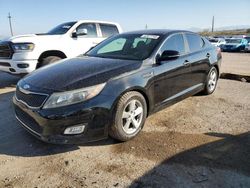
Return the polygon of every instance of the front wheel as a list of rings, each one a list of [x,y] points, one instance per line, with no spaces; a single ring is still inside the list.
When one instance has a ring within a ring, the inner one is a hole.
[[[138,92],[132,91],[124,94],[120,99],[117,104],[113,121],[113,123],[110,128],[109,135],[114,138],[120,141],[126,141],[131,139],[134,137],[139,133],[143,126],[145,122],[147,115],[147,104],[144,97]]]
[[[218,77],[218,72],[216,68],[214,67],[213,66],[210,70],[208,75],[207,76],[205,88],[203,92],[203,93],[207,95],[212,94],[215,90],[217,85]]]

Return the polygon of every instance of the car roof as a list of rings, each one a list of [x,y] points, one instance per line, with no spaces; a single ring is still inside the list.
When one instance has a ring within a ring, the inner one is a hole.
[[[172,30],[168,29],[170,30],[166,29],[149,29],[145,30],[141,30],[126,32],[122,34],[141,34],[156,35],[170,35],[170,34],[183,32],[194,33],[194,32],[183,30]]]

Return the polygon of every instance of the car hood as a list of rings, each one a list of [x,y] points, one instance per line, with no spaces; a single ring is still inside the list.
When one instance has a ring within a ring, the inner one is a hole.
[[[8,41],[10,41],[14,43],[21,42],[28,42],[37,43],[43,41],[51,41],[60,39],[63,35],[54,35],[38,34],[28,34],[24,35],[20,35],[14,36],[9,38]]]
[[[128,60],[112,59],[101,58],[91,57],[78,57],[76,58],[62,60],[58,62],[51,65],[46,66],[35,71],[23,79],[22,82],[30,85],[30,88],[37,88],[34,90],[49,90],[53,92],[57,91],[67,91],[87,87],[106,82],[110,79],[114,78],[122,74],[130,72],[140,68],[143,62],[139,61]]]

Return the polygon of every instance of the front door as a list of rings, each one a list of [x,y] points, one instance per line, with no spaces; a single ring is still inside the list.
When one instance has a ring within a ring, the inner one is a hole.
[[[154,98],[156,106],[166,103],[182,94],[182,92],[190,87],[191,75],[191,71],[189,62],[187,60],[186,50],[183,35],[181,34],[175,34],[167,39],[163,45],[160,50],[160,54],[166,50],[174,50],[180,52],[180,57],[174,60],[162,61],[160,65],[156,65],[154,68],[155,81],[154,86],[155,97]]]

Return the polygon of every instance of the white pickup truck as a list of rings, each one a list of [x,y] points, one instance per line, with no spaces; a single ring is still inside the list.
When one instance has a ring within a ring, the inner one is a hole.
[[[44,34],[35,34],[15,36],[5,41],[0,41],[0,71],[5,71],[14,74],[26,74],[31,72],[42,66],[49,64],[64,58],[69,58],[77,56],[84,53],[94,46],[102,41],[108,37],[123,32],[119,24],[115,23],[100,21],[84,20],[80,20],[82,21],[64,23],[56,27],[50,31]]]

